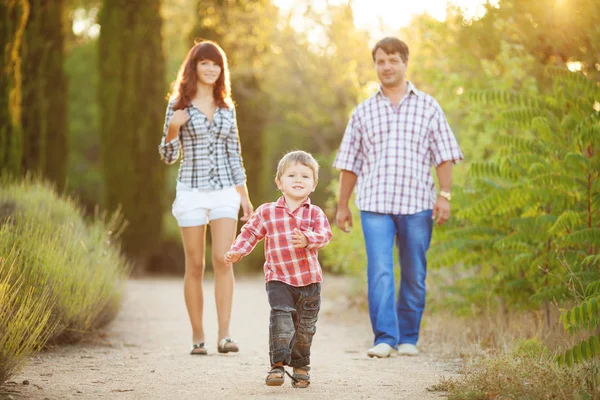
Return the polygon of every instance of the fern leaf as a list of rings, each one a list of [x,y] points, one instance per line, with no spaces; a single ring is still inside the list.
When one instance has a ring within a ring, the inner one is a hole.
[[[552,235],[556,235],[562,233],[567,232],[567,230],[573,230],[575,226],[582,224],[582,219],[581,214],[577,212],[572,210],[566,210],[558,217],[556,221],[548,231],[548,233]]]
[[[590,296],[600,295],[600,279],[596,281],[591,283],[586,287],[585,293],[586,297],[592,297]]]
[[[519,172],[512,168],[508,164],[504,163],[501,164],[492,162],[488,162],[484,163],[475,163],[471,164],[469,171],[469,175],[473,177],[481,178],[485,177],[490,178],[500,178],[509,180],[514,181],[518,179],[520,175]]]
[[[599,337],[594,335],[585,340],[583,340],[555,358],[555,360],[559,365],[563,366],[565,365],[570,367],[576,364],[591,360],[596,358],[600,358],[600,342]]]
[[[573,245],[582,245],[586,246],[593,245],[600,248],[600,228],[585,228],[570,234],[565,237],[566,243]]]

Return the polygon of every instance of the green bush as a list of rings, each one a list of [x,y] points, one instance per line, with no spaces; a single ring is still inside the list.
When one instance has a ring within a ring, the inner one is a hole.
[[[48,297],[31,287],[27,289],[24,288],[22,279],[18,278],[13,280],[15,261],[9,261],[10,257],[0,259],[0,269],[1,273],[0,284],[0,326],[2,330],[0,334],[0,382],[6,381],[26,360],[32,354],[39,350],[54,331],[55,327],[48,324],[51,314],[51,307],[48,302]]]
[[[20,183],[4,183],[0,192],[0,296],[3,300],[0,310],[0,343],[12,343],[12,347],[2,346],[2,357],[0,365],[0,382],[19,367],[22,359],[36,351],[48,341],[55,343],[73,342],[92,330],[112,320],[117,313],[126,278],[130,268],[115,241],[123,224],[117,213],[110,218],[98,215],[89,223],[84,220],[81,212],[72,200],[57,196],[49,185],[36,181],[26,180]],[[35,332],[35,335],[23,336],[22,332]],[[15,324],[15,315],[20,316],[19,322]]]

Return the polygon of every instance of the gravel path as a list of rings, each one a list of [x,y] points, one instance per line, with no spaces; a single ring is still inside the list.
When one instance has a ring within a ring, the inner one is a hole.
[[[263,383],[268,367],[268,328],[269,310],[262,277],[237,279],[231,333],[240,344],[240,353],[223,355],[216,352],[216,317],[212,281],[205,282],[205,316],[208,356],[188,356],[190,330],[183,300],[182,280],[174,278],[146,278],[129,280],[122,310],[114,322],[90,339],[76,345],[57,348],[37,355],[6,387],[4,398],[43,400],[82,399],[271,399],[285,398],[290,399],[438,399],[446,397],[438,392],[430,392],[426,389],[439,381],[440,376],[454,376],[453,368],[426,352],[414,358],[400,357],[370,360],[365,351],[371,344],[372,336],[367,314],[346,307],[345,281],[338,278],[327,279],[322,288],[323,304],[312,349],[312,385],[306,389],[293,389],[288,378],[282,387],[268,387]]]

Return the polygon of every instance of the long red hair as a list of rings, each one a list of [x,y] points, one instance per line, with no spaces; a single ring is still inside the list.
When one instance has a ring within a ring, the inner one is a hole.
[[[206,40],[197,43],[190,49],[185,59],[179,69],[176,80],[172,83],[170,97],[177,99],[172,109],[176,110],[191,106],[191,102],[196,93],[198,84],[197,69],[198,62],[205,60],[210,60],[218,64],[221,68],[221,73],[218,79],[213,86],[213,97],[218,107],[227,108],[233,108],[233,103],[231,97],[231,92],[229,72],[226,55],[224,51],[213,41]]]

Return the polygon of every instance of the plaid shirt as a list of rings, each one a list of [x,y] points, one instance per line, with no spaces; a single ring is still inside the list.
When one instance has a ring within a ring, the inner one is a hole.
[[[180,128],[179,136],[165,144],[169,122],[174,112],[173,108],[174,100],[170,100],[167,108],[163,134],[161,142],[158,148],[161,159],[168,164],[172,164],[176,162],[181,151],[182,157],[177,180],[192,188],[207,190],[216,190],[243,184],[246,180],[245,170],[243,164],[236,120],[235,109],[217,108],[211,125],[206,117],[199,109],[192,105],[185,108],[190,116],[189,121]]]
[[[265,238],[265,256],[266,260],[264,267],[266,281],[280,281],[293,286],[299,287],[322,281],[322,271],[317,256],[318,249],[323,247],[332,239],[332,233],[327,217],[321,209],[311,203],[309,198],[294,211],[290,211],[283,196],[275,202],[264,204],[257,208],[248,222],[242,227],[241,232],[229,250],[238,252],[243,256],[249,254],[261,239]],[[291,242],[296,227],[307,237],[309,243],[306,248],[294,248]]]
[[[436,196],[434,181],[431,172],[431,165],[437,166],[446,160],[456,162],[464,158],[441,108],[434,98],[418,90],[409,81],[407,93],[396,108],[383,94],[381,87],[376,94],[364,101],[356,107],[349,121],[333,166],[337,169],[351,171],[358,176],[356,188],[356,204],[360,210],[380,213],[410,215],[434,207]]]

